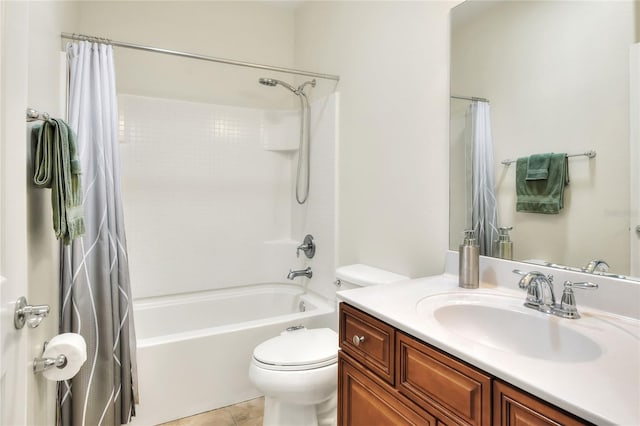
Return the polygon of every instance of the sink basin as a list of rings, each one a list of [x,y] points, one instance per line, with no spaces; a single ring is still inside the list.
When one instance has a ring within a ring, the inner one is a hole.
[[[529,357],[559,362],[584,362],[598,358],[602,352],[600,346],[591,339],[568,325],[566,321],[580,321],[578,320],[567,320],[541,313],[523,306],[524,296],[520,298],[486,293],[469,293],[453,292],[430,296],[418,301],[417,310],[420,317],[427,320],[431,326],[474,344]]]

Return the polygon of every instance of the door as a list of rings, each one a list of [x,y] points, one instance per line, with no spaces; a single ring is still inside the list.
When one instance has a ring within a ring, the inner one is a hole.
[[[630,243],[630,275],[634,277],[640,277],[640,173],[639,169],[640,161],[640,43],[631,46],[630,55],[630,162]]]
[[[27,294],[26,167],[26,151],[27,147],[25,115],[27,94],[28,59],[26,46],[28,39],[28,2],[0,2],[0,277],[0,354],[0,425],[22,425],[27,423],[26,384],[29,368],[26,329],[16,330],[13,324],[14,305],[17,298]]]

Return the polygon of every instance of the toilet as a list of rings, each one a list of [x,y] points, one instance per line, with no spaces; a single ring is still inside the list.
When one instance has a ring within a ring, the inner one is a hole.
[[[265,395],[263,426],[332,426],[336,424],[337,392],[337,363],[339,343],[337,332],[328,328],[309,329],[302,327],[291,327],[277,336],[267,340],[255,347],[249,370],[249,377],[254,386]],[[396,282],[408,279],[404,276],[365,265],[357,264],[340,267],[336,271],[336,284],[339,290]]]

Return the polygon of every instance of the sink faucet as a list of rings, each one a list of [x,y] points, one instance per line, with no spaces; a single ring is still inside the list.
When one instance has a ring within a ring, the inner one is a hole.
[[[525,306],[539,310],[546,313],[552,313],[555,305],[555,297],[553,289],[553,276],[551,275],[547,276],[540,272],[535,271],[529,272],[524,272],[516,269],[512,272],[523,275],[518,284],[521,289],[525,289],[527,294]]]
[[[604,273],[608,271],[609,267],[608,263],[606,261],[602,260],[594,259],[595,260],[591,260],[583,270],[584,272],[593,274],[594,273]]]
[[[522,276],[518,284],[520,288],[525,289],[527,294],[524,306],[549,314],[571,319],[581,318],[576,307],[575,297],[573,293],[573,288],[586,289],[597,289],[599,285],[589,282],[577,282],[565,281],[563,294],[560,304],[556,304],[553,288],[553,276],[547,276],[540,272],[536,271],[526,272],[516,269],[512,272]]]
[[[287,279],[292,280],[300,276],[304,276],[308,278],[312,278],[312,272],[311,267],[307,267],[306,269],[302,270],[292,270],[290,269],[288,274],[287,275]]]

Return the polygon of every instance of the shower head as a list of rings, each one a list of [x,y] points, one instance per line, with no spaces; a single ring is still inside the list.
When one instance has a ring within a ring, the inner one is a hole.
[[[280,80],[268,78],[259,78],[259,83],[263,85],[273,87],[277,85],[281,85],[286,88],[293,92],[294,94],[298,95],[299,91],[295,88],[289,84]]]
[[[272,87],[280,85],[286,88],[299,97],[301,111],[300,128],[300,138],[298,152],[299,152],[296,179],[296,186],[295,193],[296,201],[300,204],[304,204],[309,196],[310,176],[310,133],[309,129],[310,125],[310,106],[308,98],[304,91],[305,87],[308,85],[315,88],[316,80],[307,81],[300,85],[297,89],[291,85],[280,80],[269,78],[259,78],[259,83],[266,86]],[[303,160],[306,164],[306,175],[304,196],[299,196],[299,186],[302,185],[301,180],[301,173]]]
[[[268,78],[259,78],[259,83],[266,86],[270,86],[272,87],[277,85],[278,83],[278,81],[274,79]]]

